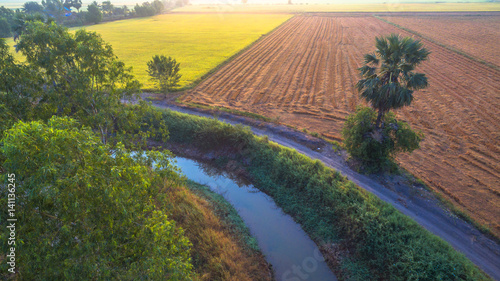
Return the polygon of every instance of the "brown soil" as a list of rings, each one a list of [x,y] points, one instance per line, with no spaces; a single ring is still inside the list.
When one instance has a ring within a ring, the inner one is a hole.
[[[394,17],[384,17],[384,19],[419,33],[424,36],[441,43],[459,50],[500,67],[500,49],[498,46],[500,35],[500,15],[455,16],[440,16],[416,16]]]
[[[317,132],[333,139],[340,139],[340,132],[347,115],[353,112],[358,105],[363,104],[353,86],[359,78],[357,68],[361,66],[363,54],[374,51],[374,37],[391,33],[410,34],[373,17],[344,17],[309,15],[295,17],[214,74],[184,96],[182,101],[217,106],[221,106],[261,114],[291,125]],[[402,166],[423,180],[431,187],[468,212],[474,219],[489,226],[496,235],[500,235],[500,121],[500,72],[423,39],[424,45],[432,52],[430,59],[418,70],[428,75],[430,85],[428,89],[416,93],[412,106],[397,112],[399,116],[411,123],[412,127],[423,130],[426,137],[419,150],[410,155],[403,155],[398,158]]]

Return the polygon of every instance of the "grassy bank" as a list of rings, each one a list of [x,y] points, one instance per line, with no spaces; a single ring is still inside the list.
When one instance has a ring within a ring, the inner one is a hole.
[[[223,157],[216,162],[223,166],[228,160],[235,160],[249,172],[255,186],[273,197],[276,203],[302,225],[303,229],[324,249],[335,247],[348,250],[349,254],[337,260],[337,275],[344,279],[367,280],[409,280],[413,279],[434,280],[488,280],[487,276],[478,269],[463,255],[455,251],[450,245],[424,229],[411,219],[403,215],[391,206],[347,180],[337,172],[292,150],[270,142],[265,138],[256,137],[247,129],[241,126],[232,126],[212,120],[163,110],[163,117],[168,124],[171,142],[191,144],[201,149],[210,150],[224,150]]]
[[[207,187],[188,181],[186,186],[173,186],[167,191],[168,197],[167,210],[169,217],[176,221],[184,230],[192,245],[191,252],[193,266],[199,280],[271,280],[271,273],[263,257],[258,248],[256,240],[252,237],[237,212],[222,196],[212,192]]]

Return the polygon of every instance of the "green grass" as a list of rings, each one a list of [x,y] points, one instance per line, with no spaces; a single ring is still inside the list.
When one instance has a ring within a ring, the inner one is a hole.
[[[197,12],[227,14],[237,12],[246,12],[250,13],[254,12],[263,13],[292,13],[315,12],[449,12],[454,12],[463,11],[467,12],[474,11],[500,11],[500,3],[485,2],[480,0],[474,1],[467,1],[470,3],[451,3],[451,1],[439,1],[448,3],[434,3],[437,1],[418,1],[422,3],[364,3],[342,4],[334,4],[328,5],[324,4],[302,5],[193,5],[187,6],[173,10],[173,12]]]
[[[134,74],[143,85],[143,89],[154,89],[154,83],[150,80],[146,71],[148,62],[155,54],[170,56],[176,59],[180,64],[182,76],[180,82],[181,87],[188,87],[220,64],[281,24],[292,16],[283,14],[227,14],[222,15],[216,14],[166,14],[147,18],[131,19],[112,22],[89,26],[85,29],[101,34],[104,40],[111,44],[116,55],[128,66],[132,66]],[[8,40],[11,45],[14,41]],[[17,58],[22,59],[18,54]]]
[[[210,202],[211,211],[218,216],[226,227],[232,231],[232,236],[240,241],[244,246],[245,244],[247,250],[261,252],[256,238],[252,236],[249,229],[239,215],[236,209],[229,202],[225,200],[223,196],[211,190],[208,186],[200,184],[190,180],[188,180],[187,185],[191,192]]]

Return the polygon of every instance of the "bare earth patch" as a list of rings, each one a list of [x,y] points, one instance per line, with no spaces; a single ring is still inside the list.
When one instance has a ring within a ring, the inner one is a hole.
[[[384,19],[414,31],[433,40],[462,51],[473,56],[500,67],[500,48],[498,48],[500,33],[500,14],[495,15],[455,16],[416,16],[394,17],[384,17]]]

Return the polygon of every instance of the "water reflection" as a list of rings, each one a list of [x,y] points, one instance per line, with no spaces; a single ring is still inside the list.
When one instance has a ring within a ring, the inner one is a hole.
[[[220,194],[235,207],[257,241],[268,262],[272,264],[277,280],[288,280],[292,281],[305,280],[337,280],[324,261],[323,257],[315,244],[291,217],[283,213],[270,197],[251,185],[245,180],[227,172],[223,172],[205,163],[198,163],[189,159],[177,157],[177,165],[188,179],[208,186],[214,191]]]

